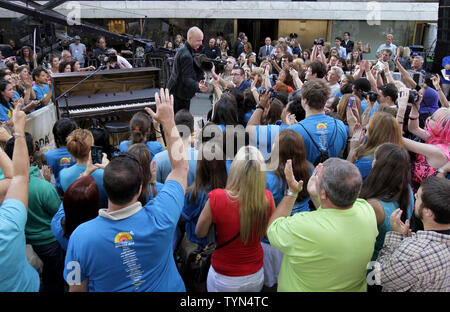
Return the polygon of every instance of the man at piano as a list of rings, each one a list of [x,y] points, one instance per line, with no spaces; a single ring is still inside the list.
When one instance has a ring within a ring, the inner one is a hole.
[[[196,92],[208,93],[208,88],[203,80],[204,74],[202,70],[194,63],[194,53],[199,49],[202,44],[203,38],[203,33],[199,28],[194,26],[189,29],[187,35],[187,40],[183,48],[178,51],[175,58],[171,75],[168,82],[168,88],[174,97],[174,113],[181,109],[185,109],[189,110],[191,100],[194,96]]]
[[[35,68],[32,73],[32,77],[35,83],[32,87],[36,95],[36,99],[39,103],[35,110],[36,110],[52,103],[51,99],[52,97],[52,92],[51,88],[48,84],[48,73],[43,67],[39,66],[39,67]]]

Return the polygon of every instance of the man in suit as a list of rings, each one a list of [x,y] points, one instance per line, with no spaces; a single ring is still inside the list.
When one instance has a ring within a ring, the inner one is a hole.
[[[233,48],[233,50],[235,58],[238,58],[239,56],[243,51],[243,43],[245,36],[246,38],[245,33],[241,32],[240,32]]]
[[[271,39],[272,38],[269,37],[265,38],[265,45],[263,46],[259,49],[258,58],[260,62],[262,61],[268,56],[270,57],[273,53],[274,52],[274,48],[271,44]]]
[[[199,28],[194,26],[189,29],[187,35],[187,40],[183,48],[178,51],[175,58],[171,75],[168,82],[168,88],[170,92],[174,97],[174,113],[181,109],[185,109],[189,110],[190,106],[190,101],[197,91],[208,93],[208,88],[202,80],[203,76],[203,71],[198,67],[194,61],[194,51],[201,47],[203,39],[203,33]]]
[[[349,32],[345,32],[344,35],[344,40],[343,40],[341,45],[346,49],[346,53],[348,54],[352,52],[354,47],[354,42],[350,40],[350,34]]]

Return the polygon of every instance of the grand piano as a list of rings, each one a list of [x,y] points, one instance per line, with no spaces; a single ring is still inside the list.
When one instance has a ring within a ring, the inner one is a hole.
[[[91,77],[69,92],[66,96],[60,97],[65,92],[92,73],[93,72],[79,72],[54,74],[51,77],[53,89],[52,100],[55,105],[57,119],[65,117],[72,119],[82,128],[88,128],[94,125],[101,125],[110,121],[119,121],[128,122],[136,112],[144,110],[144,107],[150,107],[155,110],[155,93],[159,91],[160,69],[153,67],[141,67],[130,69],[102,70],[95,73]]]

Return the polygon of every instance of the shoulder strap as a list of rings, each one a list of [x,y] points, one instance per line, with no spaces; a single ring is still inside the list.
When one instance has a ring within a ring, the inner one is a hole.
[[[229,244],[239,237],[240,235],[240,231],[238,234],[231,239],[224,243],[220,245],[216,246],[215,250],[217,250]]]
[[[310,134],[304,126],[300,123],[299,123],[307,133],[313,143],[319,151],[323,151],[322,150],[314,140]]]

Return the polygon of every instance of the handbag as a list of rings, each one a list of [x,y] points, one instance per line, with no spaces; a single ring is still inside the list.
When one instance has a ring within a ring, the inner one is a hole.
[[[206,281],[208,272],[211,264],[211,256],[214,251],[224,247],[232,242],[240,236],[240,232],[228,241],[217,246],[215,246],[215,242],[209,242],[203,249],[199,248],[188,256],[187,262],[190,278],[193,282],[198,283],[202,283]]]

